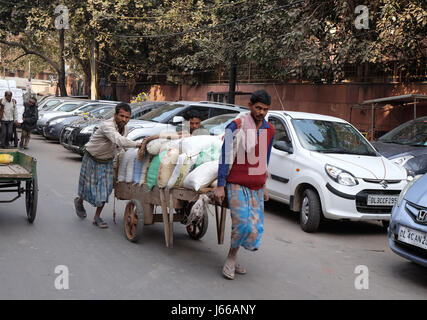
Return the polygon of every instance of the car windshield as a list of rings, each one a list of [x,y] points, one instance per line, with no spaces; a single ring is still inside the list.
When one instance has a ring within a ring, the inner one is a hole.
[[[394,143],[407,145],[418,146],[427,146],[427,118],[422,120],[413,120],[403,124],[394,129],[377,140],[385,143]]]
[[[109,107],[105,107],[97,109],[93,111],[91,111],[91,116],[98,118],[102,118],[107,114],[109,114],[114,113],[114,109],[115,110],[113,106]],[[110,115],[110,116],[111,117],[113,115]]]
[[[43,111],[47,111],[51,110],[56,107],[56,106],[60,104],[61,101],[59,100],[53,100],[49,101],[44,105],[42,109]]]
[[[300,119],[293,119],[292,123],[296,131],[298,137],[303,147],[308,150],[325,153],[353,154],[371,156],[376,156],[377,154],[375,150],[359,132],[353,127],[347,123],[320,120]]]
[[[182,110],[185,106],[181,104],[168,104],[161,106],[147,113],[140,118],[142,120],[152,121],[157,122],[163,123],[164,122],[172,115],[177,113]]]
[[[111,110],[105,110],[105,111],[100,113],[97,117],[101,118],[102,119],[109,119],[113,117],[115,113],[115,106],[113,106]],[[139,104],[130,104],[130,109],[131,107],[132,113],[137,108],[141,107],[141,105]]]
[[[233,120],[237,117],[239,113],[227,113],[229,114],[224,114],[207,119],[201,122],[201,126],[205,129],[209,131],[210,134],[214,135],[218,135],[224,133],[226,126]]]
[[[72,103],[70,104],[65,104],[58,108],[56,111],[68,112],[72,111],[76,109],[81,105],[79,104]]]
[[[100,107],[100,105],[87,105],[87,106],[80,108],[79,111],[83,113],[84,112],[88,112],[96,109]]]

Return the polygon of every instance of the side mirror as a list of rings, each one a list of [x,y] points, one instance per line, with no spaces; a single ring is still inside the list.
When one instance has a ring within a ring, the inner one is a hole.
[[[185,121],[184,117],[180,116],[174,116],[172,122],[173,124],[182,123]]]
[[[278,141],[272,146],[275,148],[281,151],[288,152],[286,153],[293,154],[293,150],[292,146],[288,143],[283,141]]]

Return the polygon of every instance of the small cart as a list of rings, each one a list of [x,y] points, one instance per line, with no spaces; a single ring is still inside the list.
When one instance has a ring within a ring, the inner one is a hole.
[[[142,230],[142,225],[150,225],[156,222],[163,222],[166,247],[173,248],[173,222],[179,222],[187,224],[187,219],[192,206],[198,199],[200,195],[205,194],[209,197],[213,205],[213,189],[202,189],[197,192],[187,189],[182,188],[166,189],[161,189],[156,186],[150,191],[146,184],[140,185],[129,183],[114,181],[115,197],[121,200],[129,200],[125,208],[124,217],[124,230],[126,238],[130,241],[135,242],[137,241]],[[188,224],[187,229],[190,238],[197,240],[202,238],[206,233],[208,225],[208,213],[204,212],[203,216],[197,221]],[[215,204],[216,222],[217,230],[218,244],[223,244],[226,214],[226,207]],[[161,214],[155,213],[155,206],[161,207]]]
[[[5,193],[18,193],[12,200],[0,200],[0,203],[10,203],[18,199],[25,193],[25,198],[27,218],[30,223],[34,222],[36,216],[38,195],[38,188],[36,167],[37,163],[36,159],[21,152],[16,149],[0,149],[0,154],[8,154],[13,156],[13,161],[9,164],[4,164],[0,165],[0,192]]]

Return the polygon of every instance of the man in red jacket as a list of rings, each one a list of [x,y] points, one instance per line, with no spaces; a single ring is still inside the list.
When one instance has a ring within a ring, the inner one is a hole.
[[[236,263],[237,255],[240,246],[251,251],[258,250],[263,232],[264,214],[264,201],[268,200],[268,193],[265,187],[267,171],[273,140],[275,128],[264,119],[271,103],[271,97],[266,91],[260,90],[253,93],[250,99],[249,106],[250,112],[243,115],[229,124],[226,129],[218,173],[218,186],[215,192],[215,198],[220,204],[225,199],[226,192],[232,219],[231,246],[228,256],[223,267],[223,275],[229,279],[234,279],[236,273],[242,274],[246,273],[245,268]]]

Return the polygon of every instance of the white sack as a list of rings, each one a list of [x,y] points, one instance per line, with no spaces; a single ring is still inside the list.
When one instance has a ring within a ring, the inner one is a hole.
[[[217,178],[218,174],[218,169],[219,161],[217,160],[215,161],[207,162],[201,165],[190,172],[184,180],[183,185],[184,188],[192,189],[199,192],[199,189],[207,187]]]

